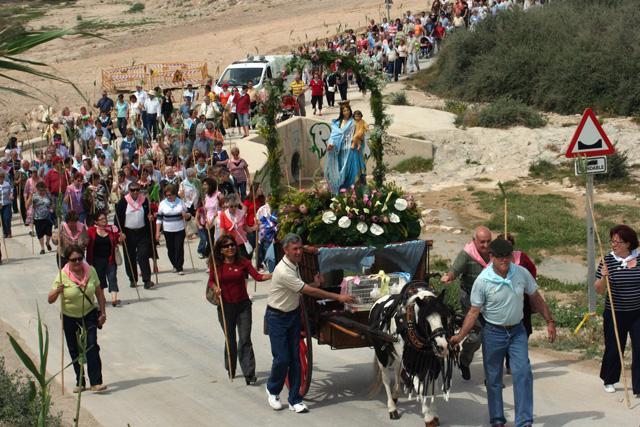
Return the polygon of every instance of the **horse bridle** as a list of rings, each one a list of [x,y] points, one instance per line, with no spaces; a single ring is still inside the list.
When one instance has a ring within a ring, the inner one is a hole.
[[[447,331],[443,326],[435,329],[427,337],[423,337],[419,332],[417,328],[417,320],[415,314],[415,302],[414,302],[406,307],[403,320],[406,326],[406,333],[409,344],[419,350],[424,350],[427,345],[427,341],[431,346],[434,354],[438,354],[439,350],[436,341],[437,337],[442,337],[446,339]]]

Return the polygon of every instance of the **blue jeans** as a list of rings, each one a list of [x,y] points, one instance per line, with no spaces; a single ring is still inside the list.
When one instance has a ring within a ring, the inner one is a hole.
[[[515,418],[516,426],[520,427],[533,423],[533,379],[531,367],[528,356],[528,342],[525,326],[521,323],[510,330],[486,323],[483,329],[482,340],[483,362],[487,386],[490,423],[507,423],[504,414],[502,391],[503,365],[505,355],[509,353],[512,375],[515,406]]]
[[[11,203],[4,205],[0,208],[0,212],[2,227],[3,234],[5,238],[11,235],[11,227],[12,211],[12,207]]]
[[[205,256],[208,243],[208,239],[206,230],[203,227],[202,229],[198,229],[198,234],[200,239],[199,242],[197,249],[197,253],[201,255],[201,256]]]
[[[300,395],[301,371],[299,348],[301,329],[300,308],[287,313],[280,313],[267,309],[265,316],[270,341],[273,360],[270,375],[267,384],[267,389],[271,395],[279,395],[283,388],[287,374],[289,378],[289,390],[288,403],[292,405],[302,402],[302,396]]]

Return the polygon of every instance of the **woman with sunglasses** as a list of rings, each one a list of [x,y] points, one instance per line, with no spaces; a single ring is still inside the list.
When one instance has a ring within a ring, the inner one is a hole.
[[[101,368],[100,349],[97,340],[97,329],[102,327],[106,321],[105,298],[95,269],[83,261],[83,250],[74,244],[66,248],[65,256],[69,262],[60,272],[56,273],[52,288],[48,295],[49,304],[55,303],[60,295],[63,299],[62,308],[64,332],[70,357],[75,361],[73,364],[76,375],[76,386],[73,392],[78,392],[86,389],[85,377],[81,376],[80,364],[77,360],[80,355],[77,338],[80,334],[81,327],[86,331],[86,342],[83,346],[86,350],[86,361],[91,391],[100,392],[108,388],[103,384]]]
[[[172,185],[167,185],[164,190],[165,197],[159,204],[156,223],[156,241],[159,241],[161,229],[165,238],[168,256],[171,263],[174,269],[179,275],[183,275],[185,228],[185,221],[190,220],[191,216],[182,200],[177,197],[177,188]]]
[[[99,212],[95,217],[94,225],[88,229],[87,262],[95,268],[100,282],[100,287],[103,289],[107,288],[112,297],[112,306],[115,307],[121,302],[118,298],[118,292],[116,254],[117,246],[125,240],[124,235],[119,232],[118,228],[114,225],[108,225],[107,214],[104,212]]]
[[[632,357],[632,384],[633,394],[640,398],[640,266],[638,262],[639,250],[639,242],[637,233],[627,225],[621,224],[610,229],[610,242],[612,251],[604,257],[604,261],[598,266],[595,284],[596,292],[601,294],[606,293],[609,285],[613,302],[613,307],[607,294],[605,298],[605,308],[603,314],[604,340],[605,348],[599,377],[603,380],[605,393],[616,393],[615,384],[620,380],[621,366],[614,327],[612,308],[615,312],[621,347],[624,353],[628,335],[631,341]]]
[[[213,260],[216,264],[216,269],[210,268],[209,286],[215,289],[218,296],[222,298],[230,351],[231,368],[229,369],[226,345],[224,351],[225,369],[231,373],[234,378],[238,359],[247,385],[252,385],[256,383],[255,368],[255,359],[251,339],[252,312],[251,311],[252,303],[247,292],[246,274],[250,274],[255,281],[271,280],[271,274],[259,274],[254,268],[249,260],[241,256],[235,241],[231,236],[223,236],[214,244],[214,255]],[[224,329],[221,309],[218,305],[218,317],[220,324]],[[217,271],[220,288],[216,288],[214,271]]]

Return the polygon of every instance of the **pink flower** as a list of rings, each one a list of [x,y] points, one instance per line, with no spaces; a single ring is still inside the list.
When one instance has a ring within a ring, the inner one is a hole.
[[[342,194],[344,194],[348,191],[347,190],[343,188],[338,191]]]
[[[371,217],[371,221],[374,223],[380,222],[379,221],[379,217],[375,215]]]

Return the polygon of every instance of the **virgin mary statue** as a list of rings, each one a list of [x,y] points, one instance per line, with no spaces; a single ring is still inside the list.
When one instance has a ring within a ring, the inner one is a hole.
[[[331,133],[327,145],[327,156],[325,160],[324,173],[326,179],[330,190],[333,194],[337,194],[341,189],[347,189],[356,183],[359,177],[364,173],[365,165],[363,151],[364,153],[364,144],[352,146],[353,138],[356,126],[351,109],[347,101],[341,105],[339,117],[331,122]]]

